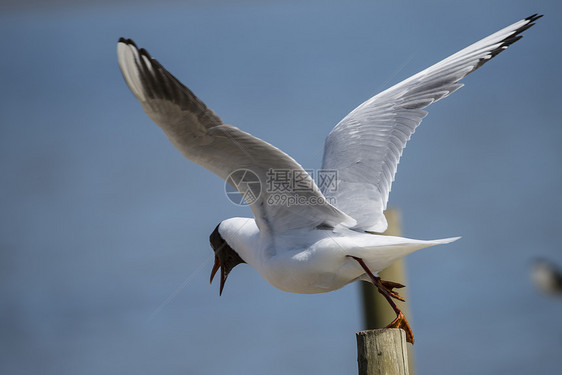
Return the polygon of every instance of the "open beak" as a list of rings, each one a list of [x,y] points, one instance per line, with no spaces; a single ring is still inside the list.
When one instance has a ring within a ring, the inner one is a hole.
[[[212,270],[210,280],[211,284],[213,280],[215,275],[219,269],[220,267],[221,269],[221,273],[220,290],[219,295],[222,295],[222,292],[225,284],[226,278],[227,276],[225,272],[224,267],[221,267],[220,257],[216,256],[215,257],[215,262]]]
[[[216,273],[220,267],[220,262],[219,257],[215,255],[215,261],[211,274],[210,278],[210,282],[211,284],[213,280]]]
[[[243,259],[226,243],[218,231],[220,224],[219,224],[210,236],[210,244],[215,253],[215,261],[211,273],[210,280],[211,284],[219,268],[221,271],[220,290],[219,294],[221,295],[227,278],[232,269],[237,265],[241,263],[245,263]]]

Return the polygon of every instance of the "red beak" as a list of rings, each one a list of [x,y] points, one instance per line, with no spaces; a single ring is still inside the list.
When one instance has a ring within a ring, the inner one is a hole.
[[[215,261],[211,274],[210,278],[210,282],[211,284],[213,280],[216,273],[220,267],[220,261],[218,256],[216,254],[215,256]]]
[[[221,269],[221,273],[220,290],[219,295],[222,295],[222,293],[225,283],[226,279],[226,275],[224,267],[221,267],[220,258],[217,256],[215,256],[215,262],[211,273],[210,282],[212,283],[213,280],[215,275],[219,269],[220,268]]]

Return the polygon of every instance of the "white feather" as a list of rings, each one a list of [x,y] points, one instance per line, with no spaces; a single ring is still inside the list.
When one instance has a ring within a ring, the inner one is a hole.
[[[325,191],[325,195],[334,198],[336,206],[357,220],[359,229],[383,233],[386,229],[387,223],[383,213],[386,208],[391,187],[403,149],[410,138],[427,113],[424,108],[445,97],[463,86],[459,81],[468,74],[475,70],[516,40],[518,34],[530,26],[538,17],[533,16],[515,23],[479,41],[367,100],[356,108],[337,124],[326,140],[322,169],[337,170],[338,176],[337,190],[331,194]]]

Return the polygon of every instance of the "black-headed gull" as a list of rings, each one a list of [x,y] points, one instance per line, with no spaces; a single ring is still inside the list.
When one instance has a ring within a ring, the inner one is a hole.
[[[248,199],[255,218],[233,218],[222,221],[211,234],[210,243],[216,254],[210,280],[221,269],[220,294],[231,270],[239,263],[249,263],[272,285],[284,291],[307,294],[333,291],[357,280],[371,281],[392,306],[398,317],[387,327],[404,328],[408,341],[413,342],[413,335],[405,317],[391,299],[402,299],[393,289],[404,286],[380,279],[376,274],[400,258],[421,248],[453,242],[460,237],[427,241],[380,235],[388,227],[383,213],[401,154],[408,140],[427,113],[424,108],[462,87],[460,80],[514,43],[541,16],[535,14],[493,34],[365,101],[338,123],[326,139],[322,170],[333,172],[331,184],[320,184],[321,190],[309,174],[290,156],[268,143],[225,123],[144,49],[138,49],[133,40],[120,38],[117,48],[118,61],[126,82],[149,116],[164,132],[185,157],[199,164],[231,183],[236,178],[235,188]],[[265,187],[281,182],[280,188]]]

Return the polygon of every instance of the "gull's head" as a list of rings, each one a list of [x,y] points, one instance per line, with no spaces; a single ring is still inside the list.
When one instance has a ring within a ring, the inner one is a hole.
[[[221,296],[227,278],[231,270],[237,265],[241,263],[245,263],[235,250],[231,248],[221,235],[219,229],[221,224],[220,222],[210,236],[210,244],[215,253],[215,262],[212,270],[210,279],[211,283],[215,275],[220,268],[221,272],[220,291]]]

